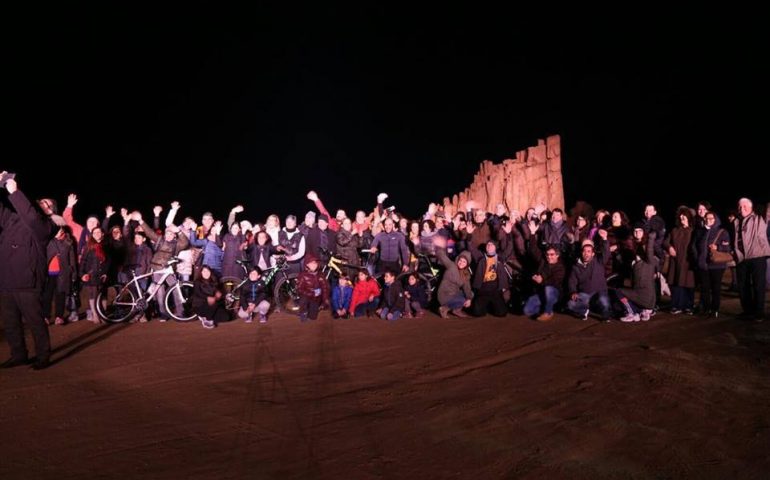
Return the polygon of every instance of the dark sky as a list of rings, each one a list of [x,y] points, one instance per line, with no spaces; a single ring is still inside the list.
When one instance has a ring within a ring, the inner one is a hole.
[[[246,218],[262,220],[271,212],[304,214],[311,205],[303,195],[315,188],[330,208],[370,208],[376,194],[384,190],[407,215],[418,215],[428,202],[459,191],[470,183],[481,159],[501,160],[551,134],[561,133],[567,206],[582,198],[597,206],[623,208],[637,218],[647,200],[658,203],[669,219],[675,205],[709,199],[722,209],[731,208],[739,196],[751,196],[757,203],[770,200],[767,153],[768,43],[759,15],[745,12],[734,20],[722,12],[699,12],[700,18],[647,12],[580,22],[577,13],[596,19],[595,12],[553,12],[467,11],[467,7],[420,12],[381,6],[336,11],[327,6],[243,7],[228,9],[218,3],[193,2],[177,7],[140,7],[132,3],[101,2],[90,5],[26,6],[8,17],[10,133],[11,154],[1,169],[16,171],[21,188],[32,195],[53,194],[62,204],[68,191],[79,193],[78,217],[101,210],[106,203],[133,208],[181,200],[184,214],[198,217],[205,208],[222,217],[236,202],[246,205]],[[720,174],[705,162],[721,162]],[[57,163],[53,168],[41,168],[43,160]]]

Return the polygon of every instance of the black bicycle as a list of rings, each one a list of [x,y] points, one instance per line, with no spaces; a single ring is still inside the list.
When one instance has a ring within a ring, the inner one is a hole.
[[[262,271],[262,279],[268,289],[272,286],[273,312],[297,313],[299,309],[299,293],[297,287],[297,274],[289,273],[289,268],[285,255],[276,255],[276,265]],[[243,280],[236,279],[225,293],[225,307],[229,310],[237,310],[240,305],[240,289],[248,280],[248,262],[238,260],[237,262],[245,272]]]

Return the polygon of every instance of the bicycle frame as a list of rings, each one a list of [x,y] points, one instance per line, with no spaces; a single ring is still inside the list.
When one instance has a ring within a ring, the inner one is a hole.
[[[137,276],[133,270],[132,273],[132,278],[129,282],[125,284],[124,288],[127,288],[133,284],[138,300],[145,302],[145,306],[150,301],[157,292],[161,285],[163,285],[168,277],[175,274],[172,266],[169,265],[160,270],[153,271]],[[142,290],[139,280],[153,277],[156,273],[164,273],[159,282],[154,282],[152,280],[146,290]],[[119,305],[122,304],[118,302],[115,304]]]

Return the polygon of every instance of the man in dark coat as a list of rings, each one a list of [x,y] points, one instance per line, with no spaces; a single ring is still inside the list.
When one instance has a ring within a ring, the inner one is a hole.
[[[47,273],[46,256],[46,247],[54,232],[54,225],[48,217],[29,201],[25,195],[18,189],[15,179],[7,179],[5,171],[0,176],[0,185],[4,185],[8,194],[0,199],[0,292],[0,316],[4,323],[6,339],[10,347],[11,357],[0,366],[7,368],[23,365],[29,362],[28,352],[25,343],[22,318],[32,333],[35,345],[36,359],[33,368],[37,370],[47,368],[50,363],[50,341],[47,327],[43,319],[41,295]]]

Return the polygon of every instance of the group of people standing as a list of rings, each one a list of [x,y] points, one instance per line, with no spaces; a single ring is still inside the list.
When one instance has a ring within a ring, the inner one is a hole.
[[[389,196],[380,193],[373,211],[358,211],[351,219],[342,208],[332,216],[314,191],[307,195],[318,211],[309,211],[300,225],[294,215],[286,216],[283,228],[278,215],[270,215],[263,224],[236,219],[245,209],[235,206],[224,223],[205,212],[199,226],[192,217],[175,222],[182,205],[173,201],[163,224],[160,206],[153,208],[153,225],[144,222],[140,213],[106,207],[104,218],[89,216],[83,226],[74,220],[77,195],[70,195],[61,217],[57,215],[56,202],[46,198],[32,204],[19,189],[14,179],[8,179],[0,206],[0,309],[12,355],[3,368],[26,364],[30,361],[24,341],[22,318],[33,333],[36,355],[34,368],[43,369],[51,363],[47,323],[61,325],[80,318],[77,306],[66,316],[66,300],[77,287],[87,299],[86,319],[100,322],[96,299],[103,287],[146,273],[157,299],[162,299],[166,289],[181,280],[193,280],[192,306],[204,327],[213,328],[222,312],[223,278],[240,285],[238,319],[265,322],[273,306],[263,274],[282,260],[296,282],[300,320],[313,320],[324,307],[336,318],[376,315],[386,320],[422,316],[433,307],[441,317],[522,314],[547,322],[559,308],[585,320],[593,312],[603,321],[615,317],[625,322],[648,321],[660,305],[661,292],[670,287],[672,314],[693,313],[715,316],[720,312],[721,284],[725,270],[733,265],[744,317],[763,321],[770,248],[769,213],[755,213],[751,200],[742,198],[732,219],[725,225],[707,202],[700,202],[695,209],[680,207],[670,232],[652,204],[646,206],[642,220],[632,224],[624,212],[581,210],[568,218],[560,208],[532,207],[522,214],[499,204],[492,213],[469,201],[463,211],[431,204],[423,215],[411,221],[383,204]],[[320,272],[331,256],[343,260],[343,273],[330,280]],[[177,275],[160,275],[173,257]],[[169,317],[162,300],[156,313],[161,321]],[[438,286],[426,285],[426,263]],[[147,321],[152,315],[139,312],[138,321]],[[436,278],[432,260],[443,268]],[[695,286],[700,290],[699,305],[695,305]]]

